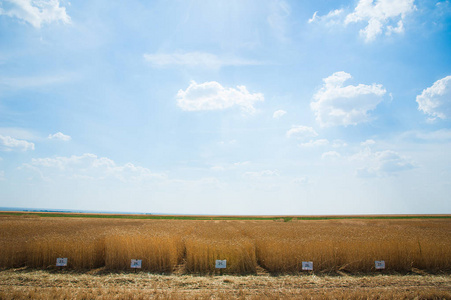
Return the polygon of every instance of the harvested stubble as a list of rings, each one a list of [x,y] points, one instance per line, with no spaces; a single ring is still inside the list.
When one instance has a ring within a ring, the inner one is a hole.
[[[374,272],[374,260],[385,260],[387,270],[407,272],[414,268],[429,271],[451,271],[451,220],[336,220],[283,222],[261,221],[194,221],[172,220],[134,220],[42,218],[0,217],[0,267],[11,267],[26,266],[44,268],[55,264],[57,257],[67,257],[69,269],[86,269],[104,267],[114,270],[130,270],[130,259],[143,259],[143,270],[159,273],[168,273],[175,269],[190,273],[214,273],[215,259],[227,259],[227,268],[223,273],[255,273],[258,265],[273,273],[284,273],[301,272],[301,261],[313,261],[315,272],[347,271],[352,272]]]

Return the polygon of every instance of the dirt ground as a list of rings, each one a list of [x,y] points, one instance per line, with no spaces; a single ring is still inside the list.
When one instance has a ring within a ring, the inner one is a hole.
[[[451,275],[447,274],[439,275],[407,275],[381,274],[370,276],[348,276],[344,274],[335,276],[308,274],[276,276],[263,275],[253,276],[231,276],[157,275],[144,272],[130,273],[109,273],[101,269],[84,272],[77,272],[53,270],[9,269],[0,271],[0,299],[451,299]]]

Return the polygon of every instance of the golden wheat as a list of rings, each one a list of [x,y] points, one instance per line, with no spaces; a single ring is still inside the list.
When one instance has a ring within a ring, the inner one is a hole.
[[[169,273],[176,269],[180,272],[195,273],[215,273],[215,259],[227,259],[227,267],[223,273],[255,273],[259,265],[270,272],[278,273],[302,272],[302,261],[313,261],[315,272],[347,271],[352,272],[375,272],[374,260],[385,260],[387,270],[407,272],[416,269],[431,271],[451,271],[451,219],[431,220],[336,220],[283,222],[261,221],[210,221],[91,219],[83,218],[40,218],[4,217],[0,219],[0,267],[6,268],[25,266],[39,268],[55,267],[57,257],[67,257],[69,269],[90,269],[102,267],[114,270],[130,270],[130,259],[142,259],[142,270]]]

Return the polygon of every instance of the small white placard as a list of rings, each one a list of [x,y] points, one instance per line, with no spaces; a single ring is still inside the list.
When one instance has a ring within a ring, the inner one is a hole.
[[[313,262],[309,261],[303,261],[302,264],[302,270],[312,271],[313,269]]]
[[[216,260],[216,262],[215,266],[217,269],[221,269],[226,268],[226,260]]]
[[[385,269],[385,261],[375,261],[375,268],[379,270],[380,269]]]
[[[141,268],[142,264],[142,260],[136,259],[131,259],[131,268]]]
[[[67,266],[67,260],[69,259],[65,258],[57,258],[56,262],[56,266]]]

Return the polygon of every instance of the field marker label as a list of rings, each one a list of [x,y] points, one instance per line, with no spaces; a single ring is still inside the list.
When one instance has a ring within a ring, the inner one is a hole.
[[[226,260],[216,260],[215,268],[216,267],[218,269],[222,269],[226,268]]]
[[[302,264],[302,270],[311,271],[313,270],[313,262],[309,261],[303,261]]]
[[[67,260],[69,259],[65,258],[57,258],[56,262],[56,266],[67,266]]]
[[[131,268],[141,268],[142,266],[142,260],[135,259],[131,259]]]
[[[385,269],[385,261],[375,261],[375,268],[378,270]]]

